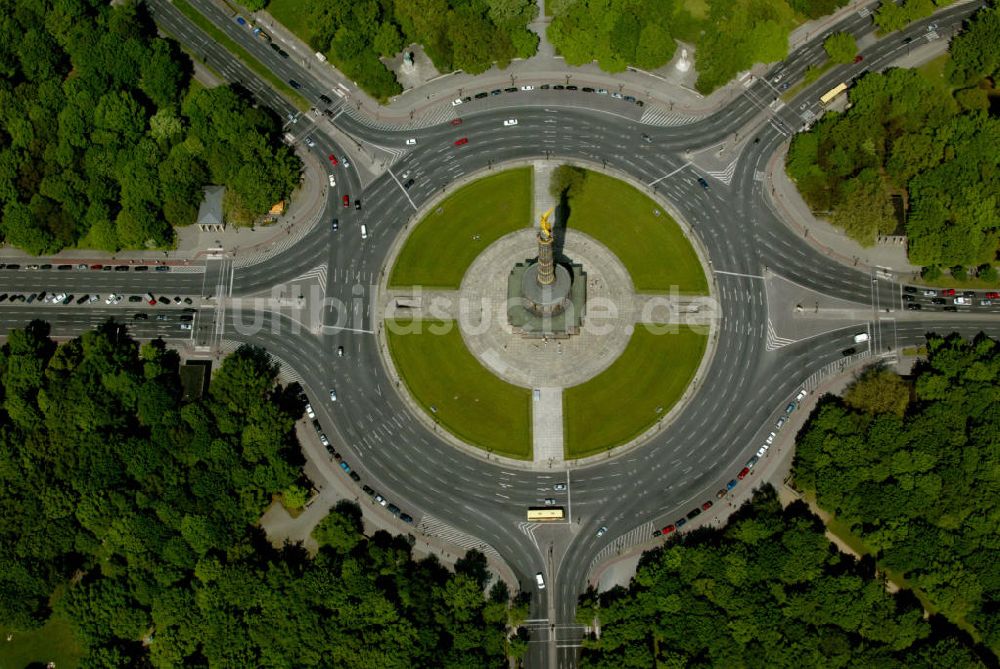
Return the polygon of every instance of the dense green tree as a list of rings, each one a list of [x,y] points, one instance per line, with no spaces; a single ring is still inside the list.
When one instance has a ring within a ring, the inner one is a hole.
[[[237,121],[199,126],[197,137],[189,137],[189,120],[180,111],[191,74],[191,63],[173,42],[159,38],[142,4],[133,0],[112,5],[94,0],[15,0],[0,7],[0,44],[11,44],[18,52],[0,50],[0,68],[8,72],[0,89],[0,233],[7,242],[35,254],[50,253],[74,244],[104,249],[166,247],[173,243],[173,226],[193,223],[203,186],[211,182],[224,185],[240,204],[231,217],[252,222],[296,186],[300,165],[281,143],[278,120],[240,97],[225,105]],[[239,166],[247,162],[265,167],[241,172]],[[238,138],[228,132],[244,132],[244,144]],[[178,155],[178,147],[187,148],[186,156]]]
[[[1000,647],[996,614],[1000,592],[995,566],[1000,558],[997,519],[997,472],[1000,465],[996,443],[1000,430],[1000,414],[994,408],[1000,392],[1000,349],[996,341],[981,335],[970,342],[956,335],[927,337],[927,359],[916,366],[912,383],[914,400],[904,407],[903,392],[911,383],[903,379],[891,380],[892,371],[870,372],[850,390],[844,400],[824,399],[798,438],[794,474],[797,485],[816,494],[816,501],[863,541],[881,567],[896,573],[924,595],[934,608],[958,624],[973,624],[981,638],[996,652]],[[887,397],[874,396],[879,386]]]
[[[765,667],[832,666],[931,666],[923,658],[946,646],[949,658],[962,667],[983,666],[968,643],[954,629],[934,635],[915,599],[891,596],[867,566],[839,553],[825,538],[823,525],[800,501],[782,509],[773,488],[761,489],[718,530],[706,529],[669,540],[664,546],[644,554],[628,588],[617,588],[601,594],[589,590],[578,604],[588,624],[597,618],[601,636],[584,639],[581,667],[719,666],[734,664]]]
[[[838,32],[831,35],[824,40],[823,47],[831,61],[835,63],[844,64],[852,62],[857,53],[857,45],[854,36],[849,33]]]

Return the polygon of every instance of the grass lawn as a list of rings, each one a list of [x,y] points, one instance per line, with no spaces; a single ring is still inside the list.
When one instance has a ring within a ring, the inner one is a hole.
[[[630,274],[637,292],[650,293],[669,292],[674,285],[681,294],[708,294],[707,281],[698,258],[680,227],[653,200],[626,183],[599,173],[588,171],[583,191],[569,200],[570,211],[568,227],[588,234],[607,246],[624,265]]]
[[[420,221],[407,240],[393,268],[389,281],[389,287],[422,286],[437,288],[458,289],[467,268],[485,248],[504,235],[532,225],[532,169],[525,166],[480,179],[457,190]]]
[[[29,632],[13,631],[0,625],[0,667],[7,669],[22,669],[31,665],[44,667],[48,662],[55,662],[57,669],[72,669],[79,666],[79,662],[84,650],[78,643],[69,624],[61,618],[53,617],[42,628]],[[8,634],[13,634],[12,640],[8,643],[6,639]]]
[[[505,456],[521,459],[531,459],[531,421],[530,390],[512,385],[500,379],[476,360],[466,347],[455,321],[386,321],[389,349],[396,367],[414,398],[445,429],[466,442]],[[417,333],[399,333],[392,330],[420,326]]]
[[[309,12],[305,10],[304,3],[300,0],[270,0],[266,9],[277,21],[308,45],[313,33],[309,19]]]
[[[628,441],[642,432],[667,413],[683,394],[699,365],[707,343],[707,336],[680,325],[678,333],[654,334],[640,324],[636,329],[624,352],[608,369],[583,384],[565,390],[563,396],[566,458],[578,458],[592,455]]]

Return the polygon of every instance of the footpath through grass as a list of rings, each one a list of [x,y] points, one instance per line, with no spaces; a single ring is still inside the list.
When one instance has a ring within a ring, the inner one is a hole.
[[[455,321],[395,321],[387,320],[385,324],[390,352],[397,369],[414,399],[445,429],[464,441],[504,456],[521,459],[531,459],[531,421],[530,390],[503,381],[482,365],[468,350]]]
[[[608,369],[585,383],[565,390],[563,396],[565,447],[565,458],[579,458],[595,454],[627,442],[640,434],[668,412],[680,398],[695,374],[706,348],[707,336],[680,325],[675,333],[655,334],[642,325],[638,325],[624,352]]]
[[[480,179],[459,189],[437,206],[421,220],[406,241],[390,275],[389,287],[421,286],[457,290],[466,271],[475,258],[493,242],[507,234],[532,225],[532,169],[525,166]]]
[[[625,182],[596,172],[588,171],[582,192],[570,199],[568,228],[586,233],[607,246],[624,265],[630,274],[637,292],[650,293],[669,292],[674,285],[681,294],[708,294],[708,285],[698,257],[679,225],[654,201]]]
[[[288,85],[288,83],[274,74],[245,49],[227,36],[199,12],[186,0],[172,0],[173,5],[190,20],[217,42],[238,58],[258,76],[265,80],[287,97],[302,111],[308,110],[311,106],[309,102]]]

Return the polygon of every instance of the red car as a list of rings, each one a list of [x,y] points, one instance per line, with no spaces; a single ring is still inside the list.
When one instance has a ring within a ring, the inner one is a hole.
[[[990,299],[1000,299],[1000,292],[989,292],[985,293],[985,298]]]
[[[667,526],[662,529],[661,534],[665,536],[675,531],[675,525],[672,524]]]
[[[940,293],[942,297],[943,296],[954,296],[956,292],[955,289],[942,289]]]
[[[335,166],[338,165],[338,161],[335,155],[333,154],[329,154],[328,158],[331,164]]]
[[[457,126],[461,125],[463,121],[462,120],[461,118],[455,118],[450,122],[452,126]]]
[[[858,55],[854,58],[853,62],[855,63],[859,63],[863,61],[863,57],[862,55]]]
[[[455,141],[454,144],[456,146],[460,146],[464,145],[468,143],[468,138],[464,137]]]
[[[94,265],[90,265],[90,270],[102,270],[104,265],[100,264],[92,264]]]
[[[350,204],[350,200],[349,195],[345,194],[344,194],[342,198],[343,207],[345,208],[349,208]]]
[[[739,473],[737,479],[742,480],[750,473],[750,469],[746,467],[744,467]]]
[[[704,510],[708,510],[713,506],[713,502],[710,500],[702,504],[701,508]]]

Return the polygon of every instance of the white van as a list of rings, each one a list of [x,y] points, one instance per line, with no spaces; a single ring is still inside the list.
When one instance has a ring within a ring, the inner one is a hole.
[[[361,224],[361,236],[363,240],[368,238],[367,237],[367,228],[365,224]]]
[[[544,575],[540,572],[536,574],[536,580],[537,586],[539,590],[545,589],[545,585],[543,576]]]
[[[869,341],[869,333],[864,332],[854,335],[854,343],[863,343]]]

